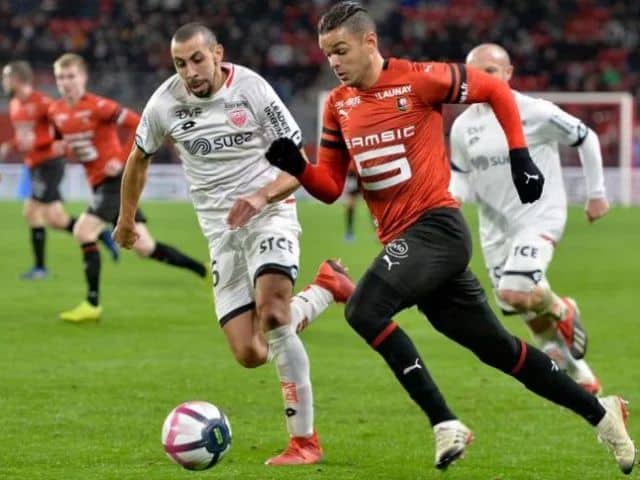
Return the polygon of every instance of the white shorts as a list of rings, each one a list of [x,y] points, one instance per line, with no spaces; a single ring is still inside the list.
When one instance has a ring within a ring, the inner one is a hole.
[[[219,230],[208,234],[205,226],[208,222],[200,215],[200,223],[208,239],[212,266],[216,315],[221,326],[236,316],[255,307],[254,280],[265,270],[275,270],[289,276],[294,282],[297,276],[299,264],[299,237],[301,229],[297,219],[295,203],[282,203],[269,206],[257,217],[244,227],[233,231],[225,229],[221,235]]]
[[[554,248],[554,241],[547,236],[538,232],[527,231],[517,234],[512,240],[493,248],[484,251],[486,265],[495,294],[500,290],[510,290],[522,292],[530,292],[536,285],[549,286],[546,277],[546,272],[553,256]],[[511,306],[501,301],[496,294],[496,301],[504,313],[516,312]]]

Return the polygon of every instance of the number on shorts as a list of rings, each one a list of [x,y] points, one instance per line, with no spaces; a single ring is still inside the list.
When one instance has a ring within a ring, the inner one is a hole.
[[[213,286],[215,287],[218,285],[219,281],[219,273],[216,268],[216,260],[213,260],[212,265],[212,274]]]

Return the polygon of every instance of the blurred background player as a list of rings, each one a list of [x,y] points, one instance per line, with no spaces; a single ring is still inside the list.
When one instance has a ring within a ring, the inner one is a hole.
[[[355,237],[354,229],[355,209],[360,192],[360,189],[356,172],[355,165],[351,162],[349,169],[345,189],[346,198],[345,199],[345,241],[350,242],[354,241]]]
[[[30,198],[25,199],[23,212],[31,231],[31,241],[34,258],[34,266],[22,275],[22,279],[36,279],[45,278],[48,273],[45,260],[46,226],[71,233],[73,229],[76,219],[68,214],[63,207],[60,186],[64,173],[63,145],[54,139],[54,131],[49,122],[47,114],[51,99],[33,88],[33,74],[29,63],[22,61],[13,61],[4,66],[2,73],[2,83],[4,92],[10,96],[9,115],[14,132],[14,137],[0,146],[0,159],[6,158],[11,151],[17,152],[22,158],[29,171],[31,190]],[[104,230],[99,237],[109,249],[114,259],[118,259],[118,248],[111,238],[110,230]]]
[[[101,266],[100,255],[96,245],[98,235],[108,223],[115,225],[120,204],[120,187],[126,154],[118,134],[118,126],[127,131],[126,149],[132,144],[140,116],[134,112],[122,107],[115,101],[86,92],[88,76],[87,68],[83,58],[76,54],[66,53],[54,62],[54,73],[58,89],[62,98],[53,102],[49,108],[49,117],[62,137],[70,154],[82,164],[93,193],[93,201],[87,210],[80,215],[73,230],[74,237],[82,247],[84,268],[87,285],[87,299],[73,309],[61,313],[60,319],[71,322],[98,321],[103,309],[99,304],[99,282]],[[172,247],[154,240],[145,224],[146,220],[142,212],[136,211],[136,227],[139,237],[133,248],[141,256],[189,270],[201,277],[206,276],[206,267],[200,262],[189,257]]]
[[[567,201],[561,169],[558,144],[577,147],[585,176],[588,199],[585,208],[587,219],[592,222],[605,215],[609,208],[605,193],[603,170],[598,136],[581,121],[547,101],[526,96],[513,91],[521,115],[525,133],[532,157],[547,179],[542,198],[533,204],[521,204],[508,174],[508,149],[505,137],[490,106],[486,104],[472,105],[454,121],[451,133],[451,151],[452,175],[450,190],[459,201],[475,200],[478,205],[481,244],[487,268],[499,305],[505,314],[520,313],[541,349],[555,360],[558,365],[588,391],[597,394],[601,389],[600,383],[584,360],[587,343],[587,335],[580,321],[580,314],[574,299],[559,296],[552,291],[546,275],[556,245],[560,240],[567,220]],[[497,44],[481,44],[469,52],[466,64],[483,70],[508,84],[514,69],[506,50]]]
[[[171,52],[177,73],[164,82],[149,99],[136,134],[136,144],[130,153],[124,175],[120,215],[114,237],[126,249],[140,240],[134,219],[150,159],[167,137],[171,139],[181,158],[201,229],[208,241],[213,267],[216,314],[235,358],[243,366],[253,368],[273,360],[280,380],[290,439],[287,447],[281,454],[267,460],[268,465],[312,464],[322,460],[322,450],[314,425],[313,399],[308,355],[297,333],[335,301],[345,302],[353,290],[353,285],[338,262],[323,261],[312,284],[293,297],[293,284],[298,274],[300,226],[292,193],[300,186],[294,177],[280,173],[265,160],[264,153],[271,140],[283,136],[292,138],[299,147],[302,139],[300,129],[287,108],[268,83],[256,73],[242,66],[223,62],[223,48],[211,30],[197,22],[181,26],[172,37]],[[249,225],[239,228],[237,218],[245,218],[248,212],[256,215]]]
[[[318,26],[319,44],[341,85],[332,90],[324,104],[322,137],[316,166],[307,162],[290,138],[280,138],[274,141],[265,156],[273,164],[297,177],[311,195],[329,204],[342,194],[350,161],[355,161],[366,201],[378,224],[378,235],[384,247],[359,282],[346,307],[345,316],[351,327],[383,358],[409,396],[416,402],[431,422],[435,439],[435,466],[442,470],[462,455],[473,434],[453,413],[430,375],[413,342],[392,318],[400,311],[416,305],[438,331],[473,352],[481,361],[518,380],[530,391],[576,413],[596,429],[597,435],[613,452],[620,469],[627,474],[632,471],[637,451],[626,429],[624,401],[616,395],[599,399],[582,389],[545,354],[506,331],[488,305],[483,289],[468,267],[471,253],[471,237],[456,201],[449,192],[450,170],[443,138],[442,103],[490,103],[507,138],[510,175],[521,203],[535,203],[543,192],[544,176],[529,156],[517,105],[508,86],[478,69],[459,64],[413,62],[394,58],[383,58],[379,50],[375,22],[359,2],[338,2],[321,18]]]

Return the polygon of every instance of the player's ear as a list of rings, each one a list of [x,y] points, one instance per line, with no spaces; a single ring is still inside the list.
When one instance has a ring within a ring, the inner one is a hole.
[[[506,74],[506,81],[509,82],[512,77],[513,73],[513,67],[514,66],[510,65],[506,68],[505,72]]]
[[[364,34],[363,42],[366,48],[370,49],[372,54],[376,49],[377,51],[377,36],[376,32],[371,31]]]
[[[224,49],[222,45],[218,43],[214,44],[216,45],[212,45],[211,49],[213,54],[213,56],[215,63],[219,63],[222,62],[223,57],[224,53]]]

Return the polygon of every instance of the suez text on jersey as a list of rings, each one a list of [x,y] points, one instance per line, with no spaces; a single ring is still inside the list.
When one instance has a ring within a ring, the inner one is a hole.
[[[359,147],[367,147],[374,146],[385,143],[394,142],[415,136],[415,125],[410,125],[405,127],[387,130],[383,132],[349,138],[345,138],[345,142],[348,148],[351,149]]]
[[[201,137],[193,140],[187,140],[184,142],[184,146],[192,155],[205,155],[214,151],[218,151],[227,148],[240,146],[250,141],[253,136],[253,132],[241,132],[239,133],[229,134],[209,139]]]
[[[293,254],[293,242],[283,237],[268,237],[260,242],[259,247],[259,253],[262,254],[268,251],[272,251],[276,248],[280,250],[285,250]]]

